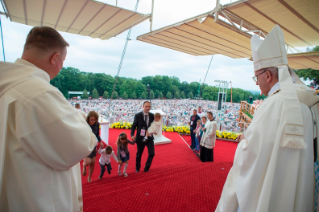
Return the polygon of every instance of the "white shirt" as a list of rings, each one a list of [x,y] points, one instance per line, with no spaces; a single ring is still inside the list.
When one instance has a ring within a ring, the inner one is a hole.
[[[145,121],[145,116],[147,116],[146,123],[148,127],[149,125],[149,112],[148,114],[144,113],[144,110],[143,113],[143,117]]]
[[[157,121],[154,121],[150,124],[152,125],[148,128],[148,132],[150,136],[151,135],[155,133],[159,133],[161,131],[160,127],[161,125],[161,121],[155,122]]]
[[[111,154],[107,154],[106,151],[106,149],[102,149],[100,146],[100,149],[98,151],[99,154],[101,154],[101,156],[99,160],[100,164],[105,165],[103,164],[108,164],[110,163],[110,159],[112,156],[117,163],[118,161],[118,159],[114,153],[114,152],[113,150]]]

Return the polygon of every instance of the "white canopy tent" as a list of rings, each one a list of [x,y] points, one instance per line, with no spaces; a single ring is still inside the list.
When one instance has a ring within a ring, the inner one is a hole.
[[[105,40],[115,36],[150,18],[150,14],[147,15],[135,12],[118,7],[92,0],[1,0],[5,11],[5,14],[11,21],[33,26],[49,26],[59,31],[88,36]]]
[[[220,54],[234,58],[251,58],[250,42],[251,34],[255,33],[264,37],[277,23],[283,30],[286,42],[287,50],[293,53],[292,49],[296,51],[295,47],[305,47],[319,45],[319,13],[317,12],[319,8],[319,0],[240,0],[229,4],[223,5],[219,4],[219,0],[217,0],[216,8],[208,12],[163,28],[138,36],[137,40],[149,43],[193,55],[198,56]],[[298,55],[298,63],[297,56],[289,55],[289,60],[294,68],[317,67],[317,62],[307,56]],[[298,65],[303,60],[302,65]]]

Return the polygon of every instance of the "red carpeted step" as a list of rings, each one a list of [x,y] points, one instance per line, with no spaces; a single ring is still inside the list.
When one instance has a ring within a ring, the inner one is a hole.
[[[219,162],[222,161],[232,161],[237,145],[217,142],[214,153],[214,162],[210,163],[202,163],[177,133],[166,133],[165,136],[171,139],[173,143],[169,144],[155,146],[155,156],[150,171],[146,173],[142,172],[147,158],[147,148],[144,152],[141,163],[141,171],[135,174],[135,166],[136,146],[129,145],[130,155],[131,157],[127,171],[129,177],[117,176],[117,169],[118,165],[112,158],[111,162],[113,169],[110,176],[106,171],[102,180],[98,180],[100,169],[98,161],[101,155],[97,154],[95,168],[92,178],[93,182],[88,184],[86,177],[82,177],[83,190],[84,212],[93,211],[213,211],[217,205],[223,185],[229,170],[232,166],[232,162]],[[119,134],[124,131],[129,135],[130,131],[121,129],[110,129],[109,142],[115,152],[117,151],[115,144]]]
[[[181,172],[177,171],[176,173],[156,178],[156,174],[146,173],[138,173],[143,180],[138,183],[131,183],[128,187],[125,183],[132,181],[132,177],[121,178],[116,182],[100,184],[95,192],[87,192],[83,187],[84,203],[84,211],[112,211],[213,211],[217,205],[224,182],[232,163],[206,163],[194,168],[188,164],[183,167],[192,167],[192,169],[187,169]],[[174,169],[179,167],[176,165],[169,167],[162,168]],[[148,175],[154,176],[152,180],[147,179]],[[111,184],[117,184],[116,186]]]
[[[215,164],[203,163],[199,165],[197,164],[193,164],[181,165],[171,164],[158,168],[147,173],[142,172],[131,174],[129,175],[130,179],[129,181],[123,181],[127,187],[131,186],[133,184],[143,183],[146,181],[148,182],[160,178],[164,178],[168,176],[173,176],[173,175],[178,173],[178,174],[187,172],[191,170],[199,169],[203,167],[207,167]],[[97,183],[101,183],[110,184],[112,188],[113,187],[112,183],[122,179],[124,177],[122,176],[114,176],[110,177],[110,175],[104,175],[104,179],[103,177],[99,182],[95,181]],[[96,188],[94,184],[90,183],[91,184],[85,188],[87,188],[87,192],[93,191],[94,192]],[[115,183],[115,187],[117,186]]]

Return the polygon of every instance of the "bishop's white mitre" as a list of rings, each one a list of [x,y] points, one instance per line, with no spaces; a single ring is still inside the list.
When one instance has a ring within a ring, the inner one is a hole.
[[[285,46],[284,36],[282,30],[277,24],[262,41],[258,35],[254,34],[251,39],[251,47],[253,59],[254,67],[254,71],[257,71],[263,68],[274,67],[278,67],[278,74],[280,87],[281,91],[279,95],[286,99],[283,102],[285,114],[284,123],[285,121],[285,128],[283,133],[283,138],[280,145],[284,147],[302,149],[306,148],[303,137],[303,121],[301,109],[300,104],[296,90],[292,80],[288,66],[288,61]]]
[[[261,41],[260,37],[255,34],[252,36],[251,41],[251,47],[254,66],[254,71],[256,71],[263,68],[280,66],[283,65],[288,65],[288,61],[286,52],[285,47],[284,35],[281,29],[277,24],[270,32],[263,41],[262,39]]]

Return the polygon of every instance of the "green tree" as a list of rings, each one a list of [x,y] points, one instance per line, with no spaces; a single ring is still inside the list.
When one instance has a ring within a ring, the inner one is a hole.
[[[166,97],[167,99],[171,99],[172,97],[172,96],[171,92],[167,92]]]
[[[307,79],[311,80],[315,79],[319,80],[319,71],[317,70],[311,69],[307,68],[309,69],[305,69],[295,70],[296,73],[299,77],[304,79],[305,80],[309,80]],[[312,52],[319,51],[319,46],[315,46],[314,48],[307,48],[307,52],[308,51]]]
[[[141,99],[146,99],[146,95],[145,92],[142,92],[142,94],[140,96]]]
[[[99,96],[98,92],[96,88],[95,87],[92,93],[92,98],[98,99],[99,97]]]
[[[188,98],[193,99],[194,97],[193,93],[191,92],[188,93]]]
[[[123,99],[128,99],[128,95],[125,91],[122,96]]]
[[[112,98],[114,99],[118,99],[118,92],[116,91],[113,92],[113,97]]]
[[[163,97],[163,93],[161,92],[158,93],[158,98],[162,98]]]
[[[81,97],[83,99],[88,99],[89,96],[87,90],[85,89],[84,88],[83,93]]]
[[[183,90],[180,94],[180,97],[183,99],[185,99],[185,94]]]
[[[152,89],[150,92],[150,99],[154,99],[154,93]]]
[[[176,91],[174,95],[174,98],[179,99],[180,98],[180,94],[179,91]]]
[[[137,96],[135,92],[134,91],[131,95],[132,100],[133,99],[137,99]]]
[[[109,97],[109,95],[107,91],[104,91],[103,96],[104,99],[108,99]]]

